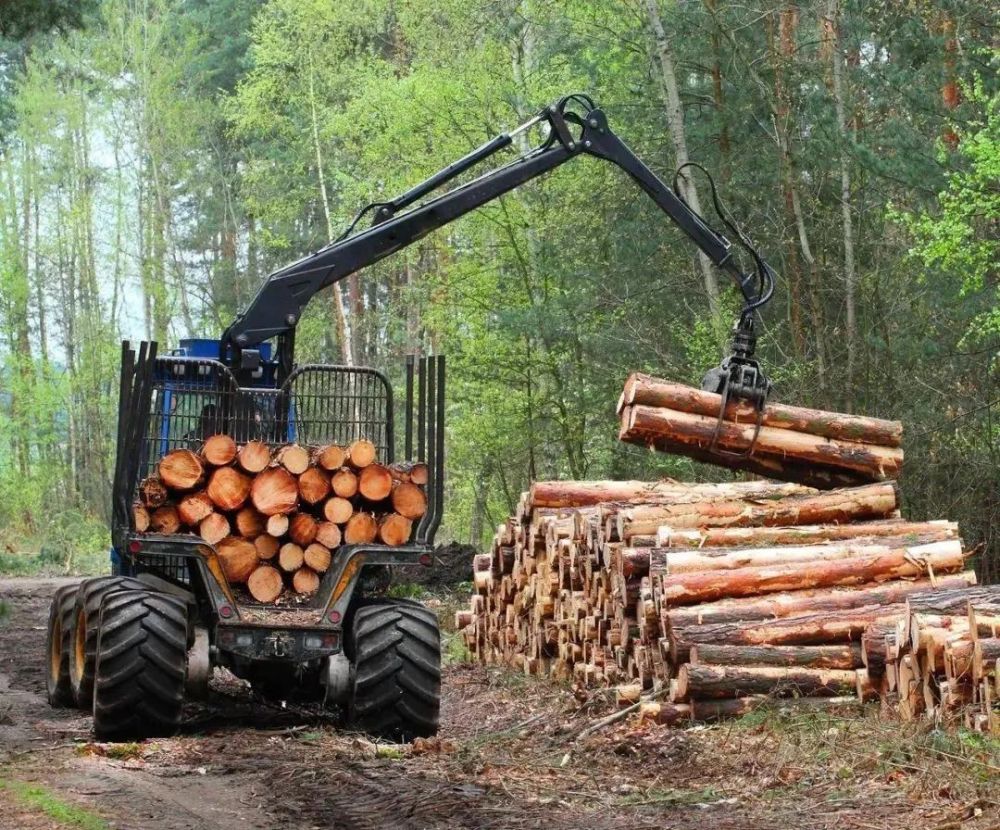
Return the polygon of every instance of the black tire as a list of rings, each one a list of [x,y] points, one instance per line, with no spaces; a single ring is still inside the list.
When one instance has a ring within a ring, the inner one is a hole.
[[[173,734],[180,723],[187,666],[187,606],[183,599],[146,590],[124,590],[107,594],[102,602],[95,670],[94,699],[94,731],[98,740],[116,741],[133,740]]]
[[[94,671],[97,646],[99,617],[102,599],[110,592],[120,590],[144,589],[148,587],[132,577],[108,576],[88,579],[80,583],[75,600],[73,630],[69,653],[69,675],[73,698],[79,708],[87,710],[92,709],[93,695]]]
[[[440,637],[437,618],[431,611],[414,602],[388,599],[362,605],[354,614],[351,638],[351,654],[354,670],[351,699],[348,708],[348,721],[351,726],[376,737],[402,742],[436,734],[439,724],[440,698]]]
[[[57,707],[70,707],[74,705],[69,670],[69,654],[72,642],[75,599],[77,591],[77,585],[61,587],[55,595],[51,603],[47,631],[46,654],[46,681],[47,695],[50,705]]]

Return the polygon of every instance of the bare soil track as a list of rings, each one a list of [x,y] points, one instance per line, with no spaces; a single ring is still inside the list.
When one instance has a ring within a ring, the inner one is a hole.
[[[65,803],[82,806],[103,817],[108,827],[150,830],[239,830],[425,828],[629,828],[746,828],[932,828],[965,830],[1000,826],[1000,753],[979,747],[967,756],[952,744],[935,749],[936,736],[883,727],[876,718],[746,722],[707,729],[677,730],[626,723],[574,745],[573,738],[593,714],[608,711],[602,694],[587,696],[490,669],[458,664],[446,669],[442,734],[439,740],[401,747],[376,745],[362,736],[337,730],[332,717],[318,709],[288,709],[253,698],[242,686],[219,684],[208,706],[190,706],[181,736],[134,745],[93,744],[89,718],[74,710],[51,710],[44,697],[43,655],[48,604],[58,579],[0,580],[0,595],[11,611],[0,624],[0,829],[71,827],[31,807],[3,782],[36,782]]]

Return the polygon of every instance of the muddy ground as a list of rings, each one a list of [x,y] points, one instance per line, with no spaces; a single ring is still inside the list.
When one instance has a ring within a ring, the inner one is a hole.
[[[883,722],[875,711],[854,719],[814,715],[792,718],[761,712],[727,725],[681,730],[628,722],[604,730],[580,743],[573,737],[597,715],[611,711],[605,693],[587,694],[460,662],[446,667],[441,739],[422,746],[383,746],[337,729],[331,717],[318,710],[291,710],[254,699],[242,686],[219,684],[208,706],[190,706],[181,736],[134,745],[92,744],[89,718],[76,711],[50,709],[44,697],[43,656],[48,603],[59,579],[0,580],[0,595],[10,612],[0,623],[0,829],[23,830],[58,827],[226,830],[334,828],[567,828],[747,828],[933,828],[943,830],[1000,827],[1000,748],[987,739]]]

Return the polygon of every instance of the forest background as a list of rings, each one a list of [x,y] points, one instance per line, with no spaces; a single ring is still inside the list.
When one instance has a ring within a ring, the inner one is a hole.
[[[591,92],[617,132],[664,178],[689,158],[713,171],[726,205],[780,273],[778,292],[765,314],[761,352],[782,401],[901,419],[906,429],[905,511],[911,516],[956,518],[970,544],[983,544],[979,573],[990,580],[1000,573],[1000,312],[997,257],[1000,233],[1000,18],[994,3],[953,0],[828,0],[798,4],[710,0],[67,0],[0,2],[0,570],[20,570],[31,559],[69,570],[92,567],[106,552],[120,339],[155,339],[168,348],[187,336],[217,337],[270,271],[336,238],[362,204],[391,197],[569,91]],[[531,478],[718,478],[727,474],[617,443],[614,404],[630,369],[695,383],[722,355],[737,300],[682,236],[621,172],[596,160],[580,160],[495,202],[315,298],[299,327],[298,360],[377,365],[398,380],[404,354],[432,350],[449,356],[446,537],[478,545],[508,513]],[[696,176],[685,186],[688,199],[709,214],[708,183]]]

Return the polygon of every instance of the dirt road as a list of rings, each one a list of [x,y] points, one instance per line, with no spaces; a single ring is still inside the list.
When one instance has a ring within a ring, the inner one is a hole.
[[[859,743],[874,724],[859,719],[857,730],[847,721],[757,727],[744,725],[680,731],[654,727],[621,727],[577,747],[571,740],[593,710],[607,704],[600,695],[577,700],[569,691],[478,666],[454,665],[446,670],[441,740],[425,748],[377,746],[362,736],[339,732],[325,712],[284,709],[255,700],[241,687],[216,689],[208,706],[190,707],[180,736],[136,745],[94,745],[88,718],[76,711],[50,709],[44,697],[43,655],[48,601],[59,580],[0,580],[0,595],[11,611],[0,624],[0,829],[21,830],[62,827],[192,830],[439,828],[721,828],[997,827],[998,816],[989,761],[945,762],[929,786],[923,777],[933,765],[908,742],[909,759],[887,732],[885,744]],[[24,790],[37,784],[46,797],[25,798]],[[81,808],[80,814],[61,812],[48,802]]]

